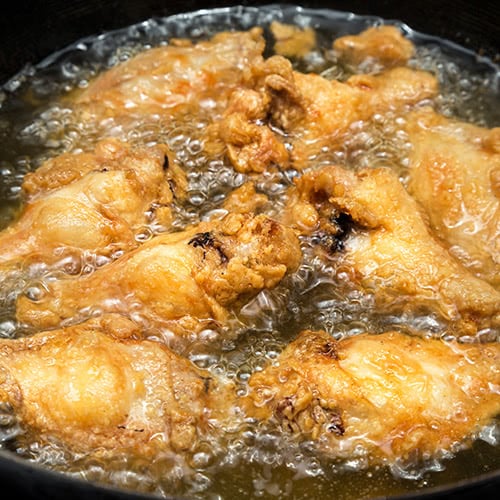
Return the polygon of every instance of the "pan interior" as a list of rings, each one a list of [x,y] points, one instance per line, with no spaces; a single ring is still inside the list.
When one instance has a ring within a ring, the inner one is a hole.
[[[493,63],[449,42],[417,32],[399,22],[341,12],[276,5],[258,8],[240,7],[209,10],[149,20],[127,28],[83,39],[32,67],[28,67],[7,82],[0,94],[0,174],[0,228],[11,222],[21,202],[20,187],[24,174],[38,167],[45,160],[63,152],[83,149],[94,140],[90,131],[68,125],[68,111],[59,97],[84,85],[98,72],[147,48],[175,38],[205,39],[220,31],[263,26],[270,41],[269,24],[274,20],[316,29],[320,49],[311,58],[293,62],[298,70],[317,72],[329,78],[347,78],[328,49],[334,38],[386,22],[399,26],[418,48],[414,66],[438,74],[442,91],[437,103],[441,113],[489,128],[500,124],[499,89],[499,70]],[[173,456],[160,457],[151,464],[119,457],[111,464],[72,455],[65,447],[34,442],[20,446],[17,438],[24,433],[8,410],[0,408],[0,446],[37,464],[81,478],[160,495],[179,495],[195,498],[235,498],[244,495],[251,498],[289,497],[316,499],[331,497],[345,500],[402,494],[444,485],[500,469],[499,426],[486,428],[470,448],[418,464],[404,463],[391,467],[366,468],[360,461],[340,461],[318,457],[309,443],[298,443],[283,438],[275,429],[246,427],[232,430],[223,446],[217,448],[206,442],[186,461]],[[186,353],[193,363],[233,379],[244,393],[249,374],[274,360],[291,338],[304,328],[323,329],[342,339],[363,331],[404,330],[423,325],[438,335],[444,326],[433,317],[380,316],[356,298],[338,297],[327,275],[329,269],[319,264],[300,268],[297,278],[288,283],[294,291],[288,294],[285,286],[261,294],[245,307],[235,323],[239,336],[230,342],[192,342]],[[218,158],[215,164],[204,157],[196,144],[206,123],[173,122],[167,127],[139,126],[128,132],[127,140],[138,144],[164,141],[177,152],[191,182],[187,202],[176,215],[177,229],[215,213],[225,195],[245,180],[224,159]],[[391,162],[404,178],[404,156],[396,143],[387,143],[363,130],[353,140],[361,141],[356,154],[349,159],[356,169],[376,158]],[[13,317],[13,298],[16,292],[38,285],[43,277],[37,276],[32,280],[5,284],[0,292],[0,337],[13,338],[32,333],[19,327]],[[267,177],[260,187],[274,200],[271,216],[283,206],[285,191],[296,174],[288,172]],[[223,338],[223,330],[211,336]]]

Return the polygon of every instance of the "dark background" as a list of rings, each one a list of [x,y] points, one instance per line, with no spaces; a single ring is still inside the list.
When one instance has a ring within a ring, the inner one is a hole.
[[[273,1],[239,1],[210,0],[206,1],[186,0],[173,1],[169,0],[5,0],[0,11],[0,83],[17,72],[27,63],[35,64],[55,50],[60,49],[82,37],[126,26],[156,16],[162,16],[180,12],[238,3],[246,5],[264,5]],[[454,0],[450,1],[428,0],[335,0],[325,1],[311,0],[294,3],[309,7],[324,7],[364,14],[376,15],[389,19],[395,19],[403,21],[416,30],[450,39],[490,57],[499,60],[500,20],[500,1]]]

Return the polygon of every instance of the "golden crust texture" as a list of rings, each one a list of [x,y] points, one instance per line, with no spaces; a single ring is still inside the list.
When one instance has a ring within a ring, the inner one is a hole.
[[[127,144],[115,139],[106,139],[98,142],[93,153],[65,154],[49,160],[36,170],[26,176],[23,185],[26,201],[18,220],[0,233],[0,244],[2,248],[0,264],[14,263],[28,257],[34,260],[48,263],[55,258],[54,250],[61,247],[107,255],[117,251],[125,251],[138,246],[134,235],[145,225],[155,223],[170,229],[172,218],[171,207],[175,200],[183,198],[187,182],[183,172],[169,157],[170,153],[166,146],[144,147],[133,148]],[[156,217],[147,214],[156,207]]]
[[[416,202],[407,192],[393,172],[388,169],[365,169],[356,173],[337,166],[328,166],[307,173],[297,180],[297,191],[291,194],[289,206],[285,215],[285,222],[293,224],[302,232],[306,234],[317,230],[335,235],[338,230],[332,222],[343,216],[348,223],[357,229],[345,243],[345,249],[340,254],[344,269],[348,269],[354,282],[358,282],[369,292],[373,293],[379,304],[387,308],[431,309],[449,320],[463,320],[479,324],[498,324],[500,312],[500,294],[489,284],[473,275],[446,250],[432,234],[425,221]]]
[[[313,441],[322,452],[335,457],[366,458],[372,464],[428,458],[453,449],[469,440],[483,426],[491,422],[500,409],[500,396],[495,389],[500,382],[500,345],[470,345],[408,336],[402,333],[364,334],[337,342],[325,332],[304,331],[285,349],[275,363],[249,378],[250,392],[243,404],[249,414],[259,420],[273,419],[284,431]]]
[[[132,455],[151,456],[159,451],[172,450],[179,452],[194,447],[200,438],[217,428],[218,418],[230,416],[229,387],[215,380],[211,374],[195,367],[188,361],[158,342],[123,337],[123,320],[118,321],[122,328],[117,330],[109,325],[117,322],[116,318],[111,319],[106,330],[101,323],[104,319],[50,332],[42,332],[28,338],[0,342],[0,364],[5,378],[9,378],[10,384],[3,383],[3,401],[11,403],[23,427],[43,441],[61,441],[75,451],[104,456],[126,452]]]
[[[223,321],[228,313],[227,307],[241,305],[263,289],[276,286],[285,275],[299,267],[301,252],[298,240],[293,231],[263,215],[230,214],[221,221],[202,223],[185,231],[157,236],[137,249],[127,253],[110,264],[85,277],[57,281],[51,284],[45,298],[36,302],[23,295],[17,299],[17,318],[21,321],[40,328],[57,326],[63,321],[95,308],[112,312],[129,313],[137,302],[143,307],[145,317],[154,322],[177,321],[196,330],[196,320],[204,319]]]

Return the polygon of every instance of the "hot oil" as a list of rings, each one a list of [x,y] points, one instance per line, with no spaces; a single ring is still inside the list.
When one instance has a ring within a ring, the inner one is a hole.
[[[204,442],[187,456],[166,453],[146,462],[121,455],[110,461],[76,455],[58,444],[40,442],[23,433],[9,409],[0,409],[0,438],[6,448],[42,465],[79,477],[161,495],[185,495],[192,498],[265,498],[288,497],[309,499],[332,497],[346,500],[404,493],[467,478],[499,468],[498,426],[486,429],[469,450],[421,464],[405,464],[391,469],[367,467],[360,461],[334,461],[317,455],[311,443],[295,441],[270,425],[252,425],[244,423],[228,430],[225,442]],[[52,57],[37,68],[29,67],[5,86],[0,118],[0,130],[3,146],[0,152],[1,198],[0,225],[4,228],[16,215],[21,199],[21,182],[25,173],[38,167],[45,160],[63,152],[90,150],[101,135],[78,121],[66,96],[80,92],[97,73],[150,47],[166,43],[171,37],[205,38],[222,29],[247,29],[255,25],[268,26],[273,19],[318,29],[319,47],[304,60],[293,61],[296,68],[320,73],[327,78],[346,79],[350,72],[338,64],[330,47],[333,37],[357,32],[382,20],[334,13],[330,17],[323,13],[290,8],[226,9],[149,21],[103,37],[86,39]],[[438,317],[376,313],[372,297],[345,286],[341,275],[334,278],[337,261],[323,258],[312,240],[304,237],[302,244],[305,258],[300,270],[273,290],[263,292],[243,308],[224,329],[207,329],[183,352],[196,365],[235,382],[240,397],[246,394],[249,376],[275,362],[282,350],[302,329],[324,329],[338,339],[369,331],[380,332],[390,329],[405,331],[425,330],[439,337],[447,327]],[[202,133],[217,117],[215,113],[184,113],[167,120],[155,115],[138,122],[107,122],[108,133],[134,144],[167,144],[186,173],[190,184],[186,202],[175,211],[174,231],[198,221],[225,214],[222,205],[227,194],[247,180],[247,176],[234,171],[224,154],[208,155]],[[498,102],[497,71],[437,39],[423,36],[404,27],[405,32],[419,47],[411,65],[437,73],[442,89],[436,103],[439,112],[485,126],[499,125],[493,102]],[[354,122],[339,148],[322,150],[313,160],[315,165],[334,163],[354,169],[391,166],[405,182],[410,144],[404,129],[404,114],[391,113],[375,115],[369,122]],[[43,294],[44,284],[52,279],[89,273],[105,263],[101,256],[68,253],[61,256],[58,267],[32,266],[4,280],[0,300],[2,307],[0,336],[10,338],[30,334],[15,325],[12,306],[16,293]],[[278,216],[285,203],[285,195],[297,171],[264,173],[256,182],[257,191],[267,194],[270,201],[262,210],[270,216]],[[141,242],[156,235],[157,227],[145,228],[136,237]],[[160,331],[151,335],[163,339]]]

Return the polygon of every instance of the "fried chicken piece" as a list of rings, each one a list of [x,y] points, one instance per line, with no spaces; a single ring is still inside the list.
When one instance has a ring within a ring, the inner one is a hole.
[[[405,65],[409,59],[413,56],[415,49],[413,43],[405,38],[397,27],[388,25],[383,25],[369,28],[357,35],[344,36],[337,39],[333,42],[333,47],[338,55],[340,60],[348,64],[356,67],[368,64],[372,67],[375,63],[378,68],[387,68]]]
[[[453,452],[470,442],[481,428],[491,422],[500,411],[500,395],[497,389],[500,383],[500,344],[466,344],[414,337],[397,332],[389,332],[376,335],[364,334],[337,341],[325,332],[304,331],[282,353],[275,364],[253,374],[249,381],[250,392],[242,404],[249,415],[259,420],[273,419],[282,429],[306,440],[312,439],[317,447],[329,456],[348,458],[363,458],[370,464],[410,461],[438,456],[444,452]]]
[[[298,99],[293,86],[293,71],[289,60],[279,56],[275,56],[257,62],[248,68],[248,79],[245,86],[235,91],[231,96],[227,108],[220,119],[215,121],[206,131],[205,148],[209,154],[226,153],[234,168],[241,173],[261,173],[275,166],[286,169],[289,165],[289,153],[281,137],[272,128],[276,116],[280,115],[280,126],[284,123],[289,125],[297,119],[297,114],[303,115],[301,107],[291,103],[289,96],[293,95],[296,100]],[[287,101],[282,101],[283,95]]]
[[[500,128],[488,129],[448,119],[427,108],[409,114],[406,127],[411,144],[408,190],[424,208],[432,228],[449,247],[449,251],[473,273],[497,287],[500,285]]]
[[[288,168],[290,161],[290,155],[282,139],[271,126],[290,127],[304,115],[300,98],[294,82],[293,70],[290,61],[281,56],[274,56],[250,66],[247,86],[237,90],[231,95],[227,108],[221,118],[208,127],[205,133],[205,149],[210,156],[225,153],[236,171],[243,173],[262,173],[276,166],[282,169]]]
[[[425,71],[411,69],[404,67],[397,67],[375,75],[353,75],[347,81],[347,85],[364,91],[364,106],[368,107],[363,119],[366,119],[376,113],[384,113],[390,110],[396,110],[415,105],[436,96],[438,92],[438,82],[435,76]]]
[[[210,40],[197,43],[176,43],[147,50],[101,74],[76,100],[81,107],[83,119],[95,121],[117,116],[128,117],[138,115],[146,117],[156,114],[171,116],[182,106],[196,111],[204,107],[212,113],[225,108],[230,93],[243,82],[248,67],[256,59],[260,59],[265,44],[260,27],[244,32],[225,32],[214,35]]]
[[[316,34],[314,29],[310,27],[302,28],[292,25],[281,23],[277,21],[273,21],[270,26],[271,33],[275,39],[274,48],[275,54],[287,57],[296,58],[302,58],[312,51],[316,45]]]
[[[332,252],[343,250],[339,255],[343,268],[350,271],[352,280],[374,294],[377,302],[387,308],[400,307],[435,311],[448,320],[468,322],[472,325],[498,324],[500,320],[500,294],[487,283],[476,277],[449,254],[447,250],[434,238],[423,219],[416,202],[407,192],[393,172],[388,169],[365,169],[357,173],[335,166],[329,166],[305,174],[297,180],[297,190],[291,195],[284,219],[285,224],[294,224],[303,234],[312,234],[315,230],[328,241]]]
[[[194,332],[202,319],[222,321],[227,317],[229,307],[241,305],[263,289],[275,287],[285,275],[298,267],[301,257],[299,242],[293,231],[262,215],[255,216],[236,214],[230,214],[221,221],[202,223],[183,232],[161,235],[87,276],[47,283],[48,291],[42,300],[32,301],[26,295],[17,299],[17,318],[22,322],[44,328],[58,325],[63,321],[93,310],[130,314],[138,309],[151,322],[166,323],[177,332]]]
[[[257,213],[259,209],[266,205],[268,201],[268,197],[264,194],[256,192],[254,183],[250,182],[246,182],[229,194],[223,204],[223,208],[229,212],[242,214],[249,213]]]
[[[277,165],[283,168],[288,166],[289,160],[289,155],[284,144],[269,127],[268,125],[262,122],[267,114],[267,104],[265,99],[256,91],[249,89],[242,89],[235,92],[231,97],[228,108],[217,126],[216,133],[227,147],[227,155],[236,171],[243,173],[261,173],[267,170],[273,165]]]
[[[344,83],[337,81],[329,81],[318,75],[295,73],[294,77],[298,92],[302,97],[302,105],[305,111],[304,117],[294,128],[291,133],[299,137],[293,141],[292,161],[295,168],[304,168],[324,147],[333,148],[342,146],[342,139],[354,122],[368,120],[375,114],[398,110],[404,107],[413,105],[437,95],[438,85],[436,78],[427,72],[413,70],[406,68],[395,68],[377,75],[354,75]]]
[[[115,139],[107,139],[98,143],[93,153],[65,154],[47,161],[38,170],[26,175],[23,186],[27,201],[18,220],[0,233],[0,244],[2,249],[0,264],[16,262],[28,256],[46,263],[55,258],[54,249],[65,246],[102,254],[110,254],[118,250],[128,250],[136,246],[135,232],[147,224],[155,222],[165,227],[170,227],[172,217],[171,206],[175,196],[182,197],[186,184],[184,173],[168,159],[169,153],[165,145],[148,148],[133,148]],[[156,211],[156,219],[148,220],[148,211]]]
[[[188,361],[158,342],[125,338],[119,321],[115,337],[115,318],[103,329],[103,319],[50,332],[44,332],[16,340],[0,340],[0,401],[10,403],[28,435],[20,438],[62,442],[71,449],[84,453],[112,456],[124,451],[134,455],[150,456],[159,451],[172,450],[178,452],[193,448],[199,441],[218,428],[222,420],[230,417],[230,387],[219,382],[208,372],[197,368]]]
[[[438,86],[436,78],[427,72],[401,68],[394,68],[378,75],[355,75],[345,82],[331,81],[314,74],[304,74],[293,70],[290,62],[283,57],[275,56],[252,67],[254,83],[253,88],[241,89],[231,96],[229,107],[221,119],[208,134],[211,143],[216,136],[227,146],[228,156],[235,169],[241,172],[262,172],[275,165],[285,169],[290,165],[299,170],[306,168],[324,148],[335,150],[343,147],[343,139],[353,123],[371,118],[375,113],[383,113],[414,105],[437,94]],[[291,144],[291,153],[284,145],[285,140]],[[284,132],[278,135],[276,128]],[[216,147],[212,144],[211,149],[215,151]]]

